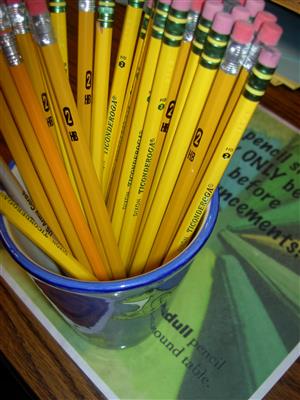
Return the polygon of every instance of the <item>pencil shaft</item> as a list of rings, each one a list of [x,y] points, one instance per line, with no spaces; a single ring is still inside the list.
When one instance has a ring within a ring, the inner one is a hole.
[[[129,145],[129,135],[139,88],[143,68],[150,39],[153,20],[151,17],[153,10],[146,7],[141,29],[135,52],[133,63],[130,73],[129,80],[121,115],[120,122],[118,129],[119,131],[118,136],[120,137],[119,144],[117,151],[118,156],[117,156],[115,161],[114,172],[111,176],[111,180],[109,184],[109,191],[107,199],[107,206],[110,216],[112,217],[117,198],[118,188],[120,185],[120,181],[123,168],[126,151]],[[119,236],[119,230],[114,229],[115,234]]]
[[[51,18],[52,25],[56,36],[60,51],[63,61],[65,70],[68,76],[69,69],[68,64],[68,51],[67,28],[67,2],[59,0],[52,0],[48,1]]]
[[[90,142],[90,127],[91,121],[92,99],[93,77],[94,31],[94,23],[95,14],[94,10],[88,11],[82,11],[80,10],[78,14],[78,36],[77,79],[77,104],[78,112],[82,127],[83,132],[85,136],[88,145]]]
[[[216,77],[198,123],[195,130],[175,185],[170,198],[153,245],[156,249],[156,255],[152,249],[148,262],[152,265],[159,263],[163,258],[165,249],[169,247],[180,222],[180,215],[184,211],[184,207],[188,197],[194,197],[191,191],[194,182],[198,180],[199,171],[214,135],[216,129],[236,79],[235,75],[226,74],[219,70]]]
[[[28,189],[31,196],[42,215],[51,228],[55,235],[66,248],[71,248],[68,243],[70,236],[65,234],[67,225],[65,220],[60,218],[61,214],[59,212],[60,200],[59,196],[56,196],[55,186],[53,186],[53,179],[47,168],[44,168],[45,161],[38,146],[33,141],[32,147],[28,137],[31,134],[32,128],[28,122],[26,114],[24,114],[22,104],[19,104],[18,95],[11,91],[14,101],[9,104],[14,105],[11,110],[18,110],[14,115],[18,124],[26,130],[27,143],[31,146],[28,151],[33,151],[39,167],[40,167],[38,176],[35,165],[30,157],[24,144],[12,115],[2,92],[0,94],[1,109],[5,118],[0,118],[1,130],[5,141],[16,163],[20,173]],[[39,175],[44,176],[48,179],[48,188],[53,190],[47,192],[42,184],[42,180]],[[56,208],[52,206],[51,199],[50,194],[55,201]],[[65,222],[65,226],[61,227],[61,222]],[[80,247],[77,253],[80,254]]]
[[[62,198],[69,213],[72,217],[72,221],[76,230],[80,235],[83,247],[92,267],[99,270],[97,273],[100,279],[107,279],[107,274],[105,271],[92,237],[80,208],[69,179],[67,175],[62,161],[60,157],[55,144],[48,132],[48,128],[41,117],[39,105],[33,91],[32,86],[23,63],[9,69],[13,77],[19,92],[22,97],[23,104],[34,128],[34,130],[46,159],[48,165],[52,172],[53,177],[60,192]],[[64,68],[62,73],[65,75]]]
[[[256,108],[258,103],[249,100],[243,97],[241,97],[227,126],[218,146],[217,150],[211,160],[209,169],[205,173],[192,202],[170,247],[167,254],[166,259],[170,259],[183,249],[192,237],[199,221],[207,208],[210,199],[217,187],[244,131],[246,128]]]
[[[135,240],[142,215],[143,203],[146,199],[149,171],[151,170],[156,143],[156,139],[159,131],[163,112],[171,85],[173,75],[187,19],[187,12],[178,10],[171,7],[167,19],[163,37],[163,41],[155,73],[151,95],[149,104],[142,133],[142,138],[137,161],[136,170],[130,190],[129,201],[126,210],[121,233],[119,245],[122,256],[126,264],[129,264]]]
[[[154,154],[151,168],[149,172],[148,181],[147,185],[145,189],[144,199],[142,204],[143,210],[141,210],[141,221],[139,225],[137,240],[134,242],[137,244],[147,218],[150,207],[146,207],[152,202],[152,197],[149,196],[156,176],[161,175],[161,171],[157,169],[164,149],[165,148],[165,143],[170,137],[168,132],[174,111],[176,109],[177,97],[178,92],[181,82],[190,49],[190,42],[183,42],[180,49],[176,63],[176,69],[173,76],[171,86],[168,95],[164,114],[161,121],[160,129],[157,135]],[[170,148],[167,142],[166,147]],[[132,253],[135,254],[135,248]]]
[[[119,251],[117,245],[112,229],[110,221],[95,171],[92,162],[85,138],[82,134],[81,126],[69,83],[67,81],[63,70],[61,61],[57,56],[57,47],[55,43],[51,45],[41,47],[42,53],[46,63],[48,73],[56,93],[56,97],[59,103],[61,113],[65,116],[64,121],[68,131],[68,140],[71,146],[71,149],[80,172],[85,191],[88,196],[90,205],[97,225],[101,231],[101,237],[107,257],[110,261],[110,266],[117,275],[122,274],[122,264]]]
[[[103,170],[103,157],[104,135],[107,111],[107,104],[109,88],[109,80],[112,36],[112,28],[105,28],[101,27],[99,21],[96,24],[96,38],[94,68],[94,85],[92,107],[91,134],[91,140],[90,144],[93,163],[100,183],[102,182]]]
[[[105,198],[107,198],[107,194],[118,146],[119,141],[119,137],[117,137],[118,127],[120,122],[120,118],[130,71],[132,63],[135,45],[138,35],[139,26],[142,15],[142,8],[145,1],[130,1],[126,9],[125,19],[122,31],[121,40],[117,56],[112,85],[110,92],[108,104],[108,109],[106,125],[104,137],[103,176],[103,191]]]
[[[96,277],[87,270],[74,258],[54,239],[48,236],[47,232],[38,226],[33,219],[29,216],[8,196],[2,191],[0,191],[0,195],[1,199],[0,204],[0,210],[7,218],[14,225],[48,255],[61,266],[64,271],[70,276],[81,280],[96,281]]]
[[[186,135],[186,132],[193,132],[198,121],[199,116],[199,112],[203,108],[209,91],[216,73],[216,71],[205,68],[199,65],[181,118],[162,174],[153,200],[133,262],[133,268],[140,268],[148,257],[170,197],[190,142],[192,133]]]

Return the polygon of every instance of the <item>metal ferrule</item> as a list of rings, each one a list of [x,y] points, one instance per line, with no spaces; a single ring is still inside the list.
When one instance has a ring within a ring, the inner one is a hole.
[[[10,29],[11,29],[11,23],[6,5],[1,3],[0,6],[0,31],[4,31]]]
[[[201,54],[200,63],[203,66],[210,69],[215,69],[219,68],[221,62],[224,56],[227,46],[229,39],[229,35],[223,35],[211,30],[206,40],[203,50]]]
[[[262,43],[259,42],[255,43],[254,41],[254,43],[250,45],[249,51],[248,51],[246,56],[242,64],[242,65],[246,70],[250,71],[257,61],[258,57],[259,57],[260,51],[262,47]]]
[[[0,46],[6,58],[7,62],[9,66],[17,66],[21,64],[23,60],[18,50],[16,42],[15,36],[12,31],[8,32],[7,32],[0,35]]]
[[[61,13],[66,12],[67,6],[66,1],[58,0],[51,0],[53,1],[49,1],[48,6],[50,13]]]
[[[187,22],[185,28],[185,29],[183,37],[183,41],[187,42],[191,42],[193,40],[194,34],[197,24],[198,19],[200,14],[194,11],[190,11],[188,14],[187,18]]]
[[[130,6],[134,8],[143,8],[144,6],[145,0],[128,0],[128,6]]]
[[[220,68],[225,72],[232,75],[237,75],[241,67],[242,61],[245,59],[247,50],[245,50],[246,46],[243,44],[238,43],[233,41],[231,41],[228,46],[225,53],[224,57],[221,63]]]
[[[180,46],[182,40],[186,25],[188,12],[179,11],[174,9],[171,6],[166,23],[163,39],[164,43],[171,46],[176,47]]]
[[[29,21],[29,15],[24,3],[14,3],[16,4],[9,5],[7,8],[9,16],[13,30],[16,35],[20,34],[24,34],[30,32]]]
[[[111,28],[113,27],[115,11],[115,2],[111,0],[102,0],[104,1],[99,1],[98,12],[98,16],[97,20],[99,21],[101,27],[106,28]]]
[[[244,95],[246,98],[252,101],[258,101],[262,98],[269,83],[273,75],[276,68],[269,68],[257,62],[255,66],[251,70],[249,77],[245,86]]]
[[[78,0],[78,11],[81,12],[94,12],[96,7],[95,4],[95,0]]]
[[[162,39],[164,30],[165,28],[167,18],[170,7],[169,5],[159,2],[158,2],[154,13],[152,31],[152,36],[158,39]]]
[[[50,44],[54,44],[56,41],[52,26],[51,21],[50,13],[48,12],[46,13],[35,16],[34,15],[31,19],[32,25],[32,29],[35,39],[40,46],[45,46]]]

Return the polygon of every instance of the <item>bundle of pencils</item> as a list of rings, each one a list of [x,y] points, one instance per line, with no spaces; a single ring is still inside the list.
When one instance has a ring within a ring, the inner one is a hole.
[[[229,1],[211,0],[147,0],[128,0],[118,51],[113,71],[110,76],[115,4],[113,0],[100,0],[97,9],[94,1],[78,0],[78,53],[76,102],[68,77],[68,64],[66,20],[68,13],[66,2],[37,0],[9,0],[0,3],[1,131],[30,196],[10,176],[10,171],[3,166],[0,177],[6,192],[1,191],[1,212],[58,264],[64,274],[81,280],[103,280],[120,279],[150,271],[173,258],[189,244],[201,224],[202,218],[236,148],[279,63],[280,55],[276,47],[282,33],[274,15],[264,10],[264,0]],[[32,205],[34,213],[28,214],[28,203]]]

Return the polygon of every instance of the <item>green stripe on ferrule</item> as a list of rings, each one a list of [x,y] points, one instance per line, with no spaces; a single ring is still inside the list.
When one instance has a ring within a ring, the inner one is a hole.
[[[176,10],[171,7],[168,16],[164,33],[163,40],[164,43],[170,46],[176,47],[180,46],[184,34],[188,16],[188,12],[180,11]]]
[[[196,54],[200,55],[202,52],[204,47],[205,41],[212,25],[212,21],[206,19],[202,17],[200,17],[199,22],[196,27],[194,35],[194,39],[192,45],[192,51]]]
[[[101,27],[106,28],[111,28],[113,27],[115,11],[115,2],[111,0],[103,0],[98,2],[98,10],[97,8],[98,13],[97,21],[98,21]]]
[[[226,50],[230,35],[220,34],[214,31],[210,31],[206,39],[205,43],[200,59],[200,64],[205,67],[211,69],[215,69],[219,68],[221,62]]]
[[[50,2],[49,3],[48,5],[50,13],[61,13],[66,12],[66,7],[67,5],[65,1],[58,0],[54,0]]]
[[[251,71],[249,77],[247,81],[243,95],[249,100],[254,101],[260,101],[263,96],[268,85],[273,75],[276,68],[269,68],[263,65],[258,62],[255,66]]]
[[[148,26],[150,18],[151,15],[149,13],[145,12],[145,14],[142,23],[139,36],[140,36],[140,38],[144,39],[146,35],[146,33]],[[151,11],[152,10],[148,8],[148,10],[149,10]]]
[[[130,6],[134,8],[143,8],[144,6],[145,0],[128,0],[128,6]]]
[[[152,36],[153,37],[157,39],[162,39],[165,27],[168,14],[170,7],[170,5],[164,3],[158,2],[155,10],[153,19]]]

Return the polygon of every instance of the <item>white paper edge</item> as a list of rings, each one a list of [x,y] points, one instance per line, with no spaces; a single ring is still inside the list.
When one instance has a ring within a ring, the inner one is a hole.
[[[252,395],[248,400],[259,400],[263,398],[272,388],[292,365],[297,359],[300,355],[300,342],[295,347],[284,359],[275,369],[263,383]]]

